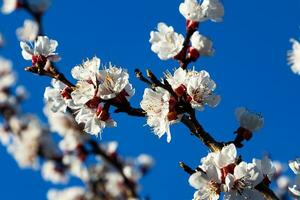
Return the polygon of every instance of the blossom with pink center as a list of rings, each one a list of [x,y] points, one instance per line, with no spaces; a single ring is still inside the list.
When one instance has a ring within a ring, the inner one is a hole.
[[[37,40],[32,44],[34,45],[21,41],[20,44],[22,51],[22,55],[25,60],[31,60],[33,66],[40,66],[44,67],[46,64],[47,60],[54,62],[61,60],[57,53],[55,53],[58,43],[56,40],[52,40],[50,39],[46,36],[38,36]]]

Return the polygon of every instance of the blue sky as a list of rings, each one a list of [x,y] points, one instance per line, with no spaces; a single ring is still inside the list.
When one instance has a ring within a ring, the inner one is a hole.
[[[245,106],[253,110],[261,112],[265,118],[265,126],[240,152],[246,161],[267,153],[275,160],[287,161],[300,155],[299,143],[300,139],[299,121],[300,105],[300,76],[294,75],[286,63],[286,54],[291,45],[288,39],[300,37],[300,0],[283,1],[259,0],[251,1],[223,1],[225,8],[224,23],[207,22],[200,25],[200,32],[213,40],[216,52],[214,57],[200,59],[195,65],[197,70],[204,69],[210,72],[211,76],[218,84],[217,91],[222,97],[221,105],[214,109],[208,109],[198,114],[199,119],[208,132],[220,140],[231,140],[237,125],[234,114],[234,109],[239,106]],[[60,70],[68,74],[73,66],[80,63],[84,59],[97,55],[105,63],[112,62],[129,70],[132,82],[136,89],[132,104],[138,106],[145,86],[134,78],[134,68],[151,69],[159,76],[167,69],[171,70],[177,67],[177,62],[163,62],[150,50],[149,33],[155,28],[157,23],[162,21],[174,27],[176,31],[185,33],[185,21],[178,11],[180,0],[122,1],[101,1],[97,0],[81,1],[55,1],[46,14],[44,20],[45,31],[49,37],[59,41],[58,51],[63,58],[59,64]],[[165,138],[159,139],[145,126],[145,119],[131,118],[121,114],[114,117],[118,122],[118,128],[104,130],[103,141],[114,140],[120,141],[120,151],[123,155],[134,156],[140,153],[150,153],[156,160],[156,165],[152,172],[142,181],[142,193],[151,195],[151,199],[191,199],[194,191],[187,183],[188,177],[178,166],[178,161],[184,161],[192,166],[196,166],[201,158],[206,155],[208,150],[198,140],[191,136],[186,128],[179,124],[172,127],[173,141],[168,145]],[[14,30],[23,24],[23,20],[30,17],[21,10],[7,16],[0,15],[0,31],[6,36],[7,46],[0,51],[1,55],[13,60],[15,69],[19,74],[19,83],[25,85],[30,92],[30,98],[24,105],[24,112],[37,112],[42,118],[43,96],[44,89],[49,83],[50,79],[38,77],[23,71],[23,67],[29,64],[22,59]],[[43,181],[38,171],[20,170],[13,159],[2,146],[0,152],[1,161],[0,170],[0,191],[1,199],[17,200],[22,198],[36,200],[45,199],[48,188],[54,186]]]

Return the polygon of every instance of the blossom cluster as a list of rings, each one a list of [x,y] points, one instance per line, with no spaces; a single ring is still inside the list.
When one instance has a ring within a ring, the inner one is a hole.
[[[206,37],[200,34],[197,30],[199,23],[207,20],[211,20],[215,22],[221,21],[224,14],[224,8],[222,4],[219,0],[206,0],[199,2],[196,0],[186,0],[180,4],[179,9],[180,13],[186,18],[187,22],[187,31],[188,35],[185,39],[182,34],[175,32],[173,27],[169,26],[162,22],[157,25],[157,31],[152,31],[150,34],[150,38],[151,48],[153,52],[157,53],[158,57],[163,60],[167,60],[173,58],[179,60],[183,60],[187,59],[192,61],[196,61],[199,56],[211,56],[214,51],[212,47],[212,42]],[[192,44],[186,44],[190,42]]]
[[[197,169],[198,171],[191,175],[189,179],[190,185],[197,189],[194,195],[194,200],[206,199],[207,200],[211,199],[218,200],[222,191],[224,194],[224,199],[230,200],[237,199],[264,199],[261,193],[254,188],[261,183],[268,184],[275,172],[275,168],[271,161],[266,156],[262,160],[254,159],[250,164],[239,160],[236,148],[232,143],[230,145],[223,147],[220,152],[214,152],[210,153],[205,157],[201,159],[201,164]]]
[[[220,96],[214,94],[213,91],[215,90],[216,86],[215,82],[211,79],[209,73],[203,70],[199,72],[194,70],[189,70],[189,71],[179,68],[174,72],[174,75],[168,72],[166,74],[166,78],[167,82],[171,85],[173,90],[175,94],[170,94],[170,92],[163,88],[157,87],[154,89],[147,88],[144,93],[143,98],[141,102],[141,107],[147,114],[147,124],[153,128],[154,133],[160,137],[167,133],[168,136],[167,139],[169,143],[171,141],[171,137],[169,125],[179,121],[182,114],[177,109],[178,105],[182,100],[187,103],[191,105],[191,107],[199,110],[203,110],[205,105],[213,107],[217,106],[220,100]]]

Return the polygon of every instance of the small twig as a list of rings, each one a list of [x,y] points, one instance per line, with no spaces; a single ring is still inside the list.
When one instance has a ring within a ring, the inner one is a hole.
[[[195,173],[196,171],[191,168],[192,167],[187,166],[184,162],[180,162],[179,164],[182,169],[187,173],[191,175]]]
[[[272,190],[268,187],[263,183],[263,182],[259,184],[254,188],[261,192],[266,200],[279,200],[279,199]]]
[[[210,150],[214,152],[219,151],[221,150],[223,145],[215,140],[210,134],[205,131],[201,125],[197,120],[187,116],[188,115],[183,115],[181,121],[182,123],[188,127],[193,134],[195,136],[203,142]]]
[[[70,88],[74,88],[76,86],[70,82],[64,75],[64,74],[57,72],[56,68],[55,70],[47,71],[42,68],[35,67],[31,66],[32,67],[26,67],[25,70],[26,71],[42,76],[47,76],[51,78],[53,78],[60,81]]]

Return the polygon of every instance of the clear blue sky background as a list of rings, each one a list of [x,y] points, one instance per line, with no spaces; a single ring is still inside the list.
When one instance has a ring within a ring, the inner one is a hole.
[[[265,126],[240,152],[248,162],[253,157],[260,157],[268,151],[275,160],[287,161],[300,155],[299,143],[300,139],[299,121],[300,107],[300,77],[292,73],[286,63],[286,54],[291,45],[288,39],[300,37],[300,0],[279,1],[269,0],[253,0],[251,1],[224,1],[225,15],[223,23],[205,22],[199,30],[213,40],[216,53],[214,57],[201,59],[195,64],[197,69],[207,69],[218,85],[217,91],[222,97],[222,103],[215,109],[207,109],[199,115],[199,119],[207,130],[219,140],[228,140],[233,138],[233,131],[238,127],[233,110],[238,106],[246,106],[262,113],[265,118]],[[80,63],[83,59],[97,55],[106,63],[112,62],[128,69],[137,92],[133,99],[133,105],[139,105],[145,86],[135,79],[133,73],[134,68],[150,68],[159,75],[165,70],[177,67],[177,62],[162,62],[150,49],[149,32],[155,28],[158,22],[163,21],[172,26],[179,32],[185,32],[185,21],[178,11],[180,0],[122,1],[101,1],[97,0],[81,1],[56,0],[45,16],[44,22],[47,35],[60,41],[58,51],[63,58],[59,65],[61,70],[68,73],[73,66]],[[150,194],[152,199],[191,199],[194,191],[187,183],[188,177],[178,166],[178,161],[184,161],[192,166],[197,166],[201,157],[206,155],[208,150],[181,125],[172,126],[173,140],[168,145],[165,138],[159,140],[147,127],[143,127],[145,120],[128,117],[122,114],[114,117],[118,122],[118,128],[104,130],[103,141],[114,140],[120,141],[120,152],[124,155],[134,156],[140,153],[150,153],[156,160],[156,165],[152,172],[142,181],[142,194]],[[37,77],[23,71],[23,67],[29,64],[22,59],[14,30],[23,24],[23,20],[29,17],[25,12],[19,11],[7,16],[0,15],[0,31],[7,37],[7,46],[0,50],[0,54],[13,60],[15,69],[19,74],[19,82],[27,87],[31,94],[30,98],[24,105],[25,112],[37,112],[42,118],[43,93],[50,80],[46,78]],[[3,147],[0,147],[0,199],[7,200],[27,199],[34,200],[45,199],[48,188],[55,186],[44,182],[38,172],[30,170],[20,170],[14,160],[7,153]]]

